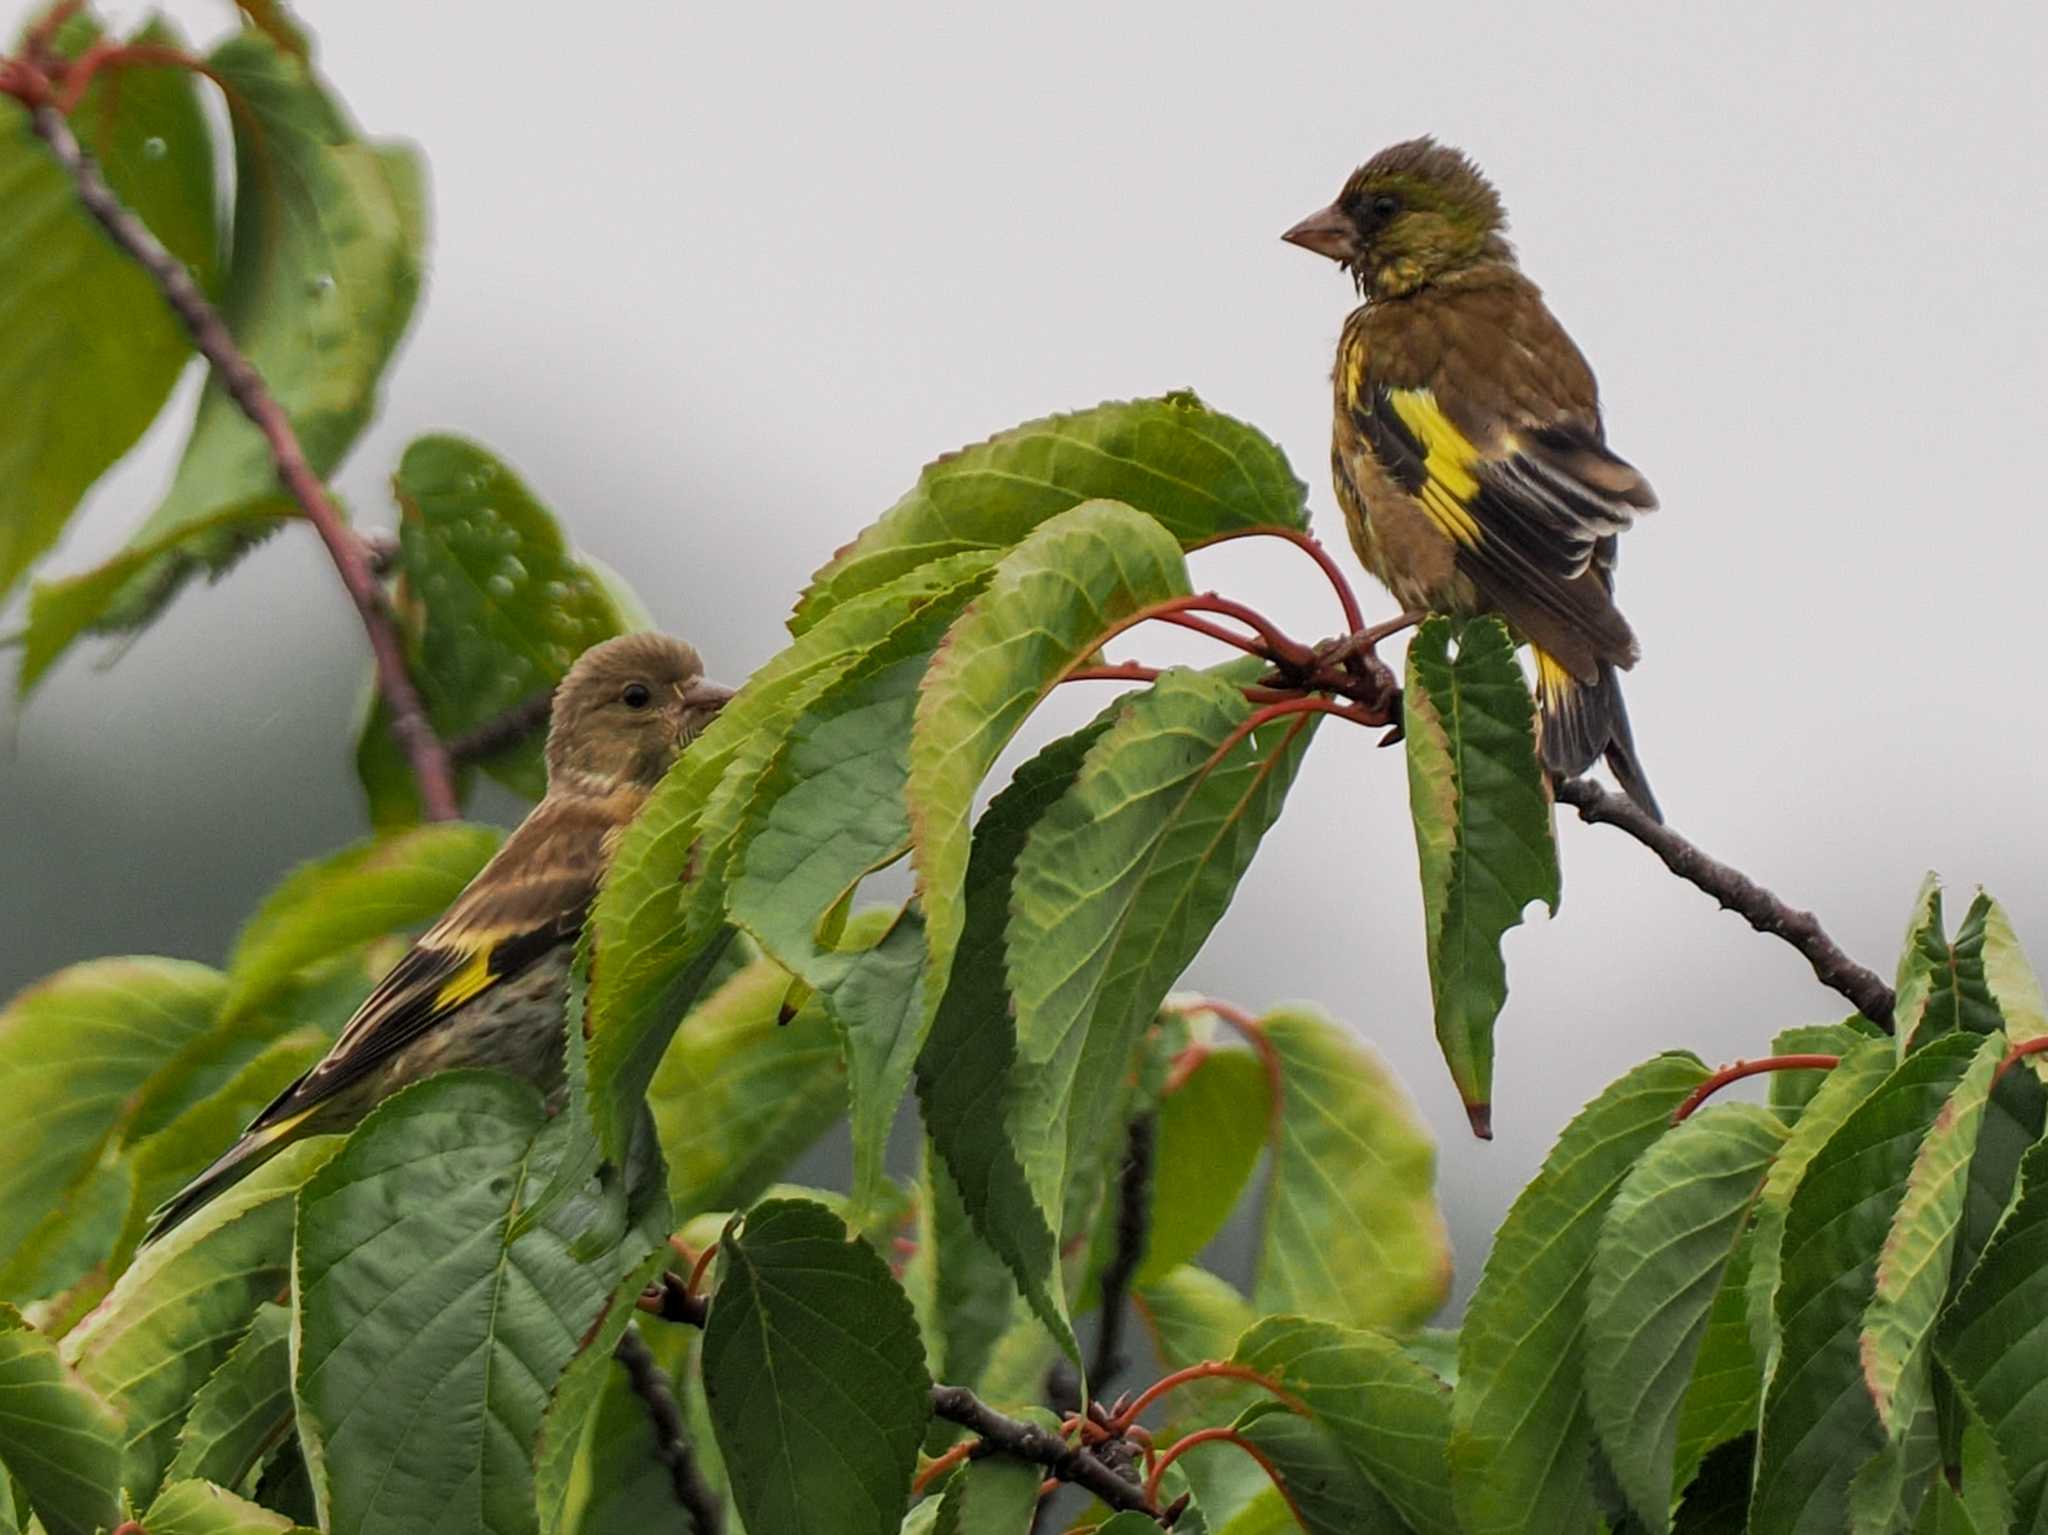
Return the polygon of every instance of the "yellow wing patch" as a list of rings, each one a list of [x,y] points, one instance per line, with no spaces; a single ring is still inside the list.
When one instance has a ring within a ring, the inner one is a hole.
[[[437,1013],[455,1008],[483,991],[492,983],[493,977],[490,968],[491,946],[487,945],[477,951],[461,970],[444,983],[436,994],[433,1006]]]
[[[1464,504],[1478,493],[1479,483],[1470,468],[1483,454],[1439,408],[1430,389],[1389,390],[1387,400],[1405,427],[1423,448],[1427,477],[1417,493],[1417,499],[1446,536],[1469,548],[1480,544],[1482,537],[1481,529]]]
[[[1535,661],[1539,696],[1545,701],[1546,707],[1554,708],[1561,705],[1578,685],[1577,679],[1564,665],[1539,648],[1532,646],[1531,650]]]

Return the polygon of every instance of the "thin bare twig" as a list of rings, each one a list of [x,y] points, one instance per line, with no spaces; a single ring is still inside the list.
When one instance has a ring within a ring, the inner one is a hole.
[[[1656,822],[1630,800],[1611,794],[1590,779],[1574,778],[1556,785],[1556,800],[1574,807],[1583,821],[1613,825],[1653,851],[1671,872],[1715,898],[1724,909],[1733,910],[1758,931],[1783,939],[1807,959],[1819,981],[1851,1001],[1863,1015],[1888,1032],[1892,1029],[1894,993],[1877,975],[1849,958],[1828,936],[1813,913],[1795,909],[1739,871],[1707,855],[1667,825]]]
[[[115,196],[75,137],[63,113],[45,100],[31,109],[32,127],[72,179],[81,203],[126,253],[145,269],[183,322],[225,389],[267,440],[281,482],[319,534],[361,619],[374,656],[379,689],[389,710],[391,732],[405,753],[418,784],[424,814],[435,821],[459,815],[450,758],[430,725],[406,665],[401,641],[363,545],[348,528],[310,466],[285,413],[185,268]]]
[[[993,1450],[1047,1468],[1053,1477],[1091,1492],[1112,1510],[1136,1510],[1158,1519],[1160,1512],[1139,1485],[1118,1475],[1088,1449],[1040,1426],[1006,1417],[985,1405],[965,1387],[935,1385],[930,1392],[933,1414],[971,1430]]]
[[[1126,1149],[1118,1184],[1118,1210],[1114,1250],[1100,1277],[1100,1322],[1089,1370],[1088,1386],[1091,1397],[1100,1397],[1127,1362],[1122,1353],[1128,1289],[1146,1253],[1155,1141],[1155,1120],[1149,1113],[1133,1119],[1128,1128]]]
[[[553,690],[548,688],[537,693],[468,731],[447,739],[446,750],[455,763],[468,763],[491,757],[520,745],[546,727],[550,718]]]
[[[704,1479],[696,1461],[671,1384],[638,1331],[629,1325],[616,1346],[615,1356],[626,1371],[634,1391],[642,1400],[654,1429],[657,1456],[670,1471],[677,1500],[688,1516],[695,1535],[720,1535],[723,1526],[722,1503]]]

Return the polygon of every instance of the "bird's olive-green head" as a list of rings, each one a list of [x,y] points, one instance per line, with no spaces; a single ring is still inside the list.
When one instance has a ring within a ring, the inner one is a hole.
[[[701,732],[731,695],[731,690],[704,679],[701,659],[692,646],[660,633],[638,633],[610,639],[584,652],[555,691],[546,754],[551,792],[605,793],[626,786],[650,788],[664,775],[688,742]]]
[[[1282,238],[1338,262],[1353,275],[1361,293],[1369,298],[1396,298],[1448,274],[1488,261],[1512,261],[1512,249],[1503,235],[1507,216],[1497,193],[1472,161],[1459,151],[1424,136],[1385,148],[1352,174],[1334,203],[1289,229]]]

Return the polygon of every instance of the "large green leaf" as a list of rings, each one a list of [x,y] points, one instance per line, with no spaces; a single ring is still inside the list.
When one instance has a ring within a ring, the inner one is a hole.
[[[1031,1463],[992,1456],[970,1461],[960,1472],[949,1478],[930,1527],[932,1535],[1028,1535],[1037,1509],[1043,1468]],[[1040,1426],[1056,1431],[1058,1421],[1040,1412]]]
[[[1862,1317],[1858,1348],[1865,1384],[1892,1442],[1899,1442],[1928,1401],[1932,1390],[1928,1354],[1937,1313],[1952,1291],[1951,1264],[1964,1220],[1971,1165],[1986,1118],[1993,1082],[2006,1046],[2001,1034],[1982,1040],[1959,1081],[1924,1132],[1877,1260],[1873,1293]]]
[[[1157,1280],[1196,1257],[1223,1226],[1248,1183],[1267,1138],[1275,1106],[1275,1093],[1260,1059],[1246,1052],[1233,1050],[1208,1054],[1162,1099],[1156,1117],[1156,1144],[1145,1252],[1133,1280],[1139,1287]]]
[[[494,827],[453,823],[411,828],[357,844],[301,866],[273,891],[238,935],[229,964],[229,990],[221,1011],[231,1019],[268,999],[295,974],[309,964],[394,931],[418,929],[433,921],[477,874],[503,841],[503,831]]]
[[[450,435],[416,438],[405,450],[392,486],[401,511],[399,563],[405,606],[418,614],[411,666],[432,722],[443,737],[458,736],[551,690],[586,648],[631,626],[602,579],[574,555],[554,517],[508,465],[478,444]],[[486,773],[533,800],[546,790],[541,734],[537,730],[530,739],[481,763]],[[378,716],[367,723],[370,732],[387,728]]]
[[[1767,1384],[1775,1371],[1781,1345],[1773,1305],[1781,1274],[1785,1225],[1793,1197],[1814,1158],[1860,1103],[1886,1079],[1897,1061],[1893,1040],[1872,1040],[1847,1052],[1807,1102],[1767,1173],[1754,1216],[1746,1307],[1755,1353]]]
[[[1018,1317],[1020,1299],[1015,1282],[1004,1262],[973,1229],[953,1177],[935,1155],[928,1155],[927,1180],[919,1208],[919,1250],[914,1264],[929,1271],[928,1298],[920,1313],[929,1365],[936,1378],[973,1389],[979,1386],[1002,1337]],[[905,1272],[906,1289],[912,1278]]]
[[[2003,1026],[1998,1004],[1991,994],[1985,970],[1986,925],[1994,903],[1980,890],[1952,941],[1945,935],[1940,885],[1930,876],[1922,887],[1899,966],[1894,1026],[1900,1055],[1928,1040],[1955,1031],[1990,1033]]]
[[[1259,1322],[1240,1340],[1234,1358],[1280,1384],[1304,1402],[1311,1416],[1418,1535],[1457,1535],[1446,1450],[1451,1430],[1451,1389],[1384,1335],[1299,1318],[1275,1317]]]
[[[374,412],[379,380],[405,330],[420,286],[425,238],[423,167],[409,147],[365,142],[307,63],[247,30],[226,41],[209,59],[209,70],[228,95],[236,150],[236,199],[232,251],[220,308],[240,347],[289,417],[313,473],[324,477],[338,465]],[[164,499],[120,554],[97,570],[36,590],[21,679],[27,687],[85,629],[129,629],[147,623],[195,573],[219,574],[291,511],[265,440],[217,376],[209,378],[177,475]]]
[[[1691,1055],[1672,1052],[1637,1066],[1594,1099],[1565,1129],[1537,1176],[1518,1197],[1498,1231],[1460,1334],[1451,1460],[1459,1517],[1469,1535],[1538,1529],[1566,1532],[1592,1529],[1595,1509],[1586,1471],[1595,1433],[1582,1378],[1586,1299],[1603,1220],[1636,1160],[1668,1129],[1671,1112],[1708,1073]]]
[[[1994,1435],[2008,1475],[2017,1531],[2038,1532],[2048,1520],[2048,1396],[2039,1387],[2048,1370],[2048,1142],[2038,1142],[2025,1154],[2019,1169],[2019,1195],[1940,1325],[1939,1353],[1975,1414]]]
[[[34,1299],[14,1285],[33,1271],[32,1232],[54,1241],[75,1212],[72,1203],[113,1138],[126,1133],[147,1084],[174,1061],[183,1047],[208,1032],[225,993],[223,977],[206,967],[178,960],[116,957],[72,966],[18,994],[0,1015],[0,1081],[7,1083],[8,1153],[0,1162],[0,1254],[6,1254],[5,1278],[14,1299]]]
[[[165,1487],[143,1513],[141,1523],[150,1535],[288,1535],[300,1529],[291,1518],[243,1498],[205,1480],[183,1480]]]
[[[588,1019],[592,1117],[608,1153],[617,1157],[670,1036],[694,996],[691,980],[724,921],[726,868],[748,804],[781,736],[809,700],[893,633],[911,611],[983,578],[988,559],[972,554],[919,571],[836,612],[756,672],[676,764],[622,837],[592,914],[592,931],[601,960],[593,979]]]
[[[936,1010],[965,925],[964,891],[969,859],[972,800],[985,775],[1024,719],[1067,671],[1098,648],[1110,627],[1147,605],[1188,591],[1187,574],[1179,547],[1159,523],[1122,503],[1094,501],[1058,514],[1040,525],[999,563],[988,587],[952,628],[924,679],[916,710],[907,790],[918,884],[927,922],[928,964],[925,1006]]]
[[[1253,1496],[1241,1504],[1219,1535],[1350,1535],[1413,1535],[1414,1527],[1343,1450],[1327,1426],[1286,1413],[1268,1411],[1240,1424],[1237,1431],[1272,1462],[1286,1493],[1271,1485],[1257,1486]],[[1301,1517],[1297,1522],[1289,1508],[1288,1498]],[[1253,1463],[1260,1482],[1269,1480]]]
[[[839,1043],[822,1008],[813,1001],[784,1024],[778,1018],[791,981],[786,971],[763,957],[728,980],[693,1011],[658,1066],[648,1097],[669,1171],[669,1193],[677,1221],[706,1211],[738,1209],[760,1195],[796,1156],[823,1134],[845,1110],[847,1088]]]
[[[973,1226],[1010,1267],[1028,1303],[1069,1353],[1077,1353],[1057,1275],[1060,1255],[1054,1229],[1035,1197],[1008,1129],[1008,1108],[1015,1094],[1016,1038],[1003,959],[1016,863],[1029,832],[1074,783],[1087,751],[1108,726],[1107,718],[1053,742],[1018,768],[1011,783],[991,801],[975,828],[964,897],[966,923],[941,1004],[916,1067],[917,1092],[932,1144],[953,1177]]]
[[[1451,1278],[1451,1249],[1435,1194],[1434,1144],[1401,1084],[1382,1061],[1331,1019],[1308,1007],[1292,1007],[1272,1011],[1260,1022],[1280,1072],[1280,1104],[1254,1296],[1262,1313],[1296,1312],[1359,1327],[1412,1328],[1427,1320],[1444,1302]]]
[[[226,1486],[240,1486],[289,1432],[293,1411],[289,1352],[291,1313],[285,1305],[263,1304],[248,1329],[197,1394],[177,1435],[174,1456],[164,1474],[168,1485],[191,1477]]]
[[[295,1363],[301,1440],[322,1493],[323,1523],[335,1532],[442,1529],[453,1519],[469,1530],[530,1531],[537,1527],[532,1461],[548,1397],[624,1273],[655,1246],[666,1209],[637,1207],[618,1244],[583,1262],[573,1251],[600,1218],[582,1195],[558,1205],[537,1222],[520,1218],[549,1183],[577,1128],[574,1114],[547,1118],[535,1088],[494,1073],[459,1070],[418,1083],[380,1105],[300,1196],[295,1294],[300,1321]]]
[[[122,1420],[106,1400],[64,1365],[50,1340],[28,1328],[16,1311],[0,1302],[0,1459],[49,1535],[90,1535],[119,1523]]]
[[[886,1140],[929,1024],[919,985],[924,951],[923,924],[913,911],[875,941],[858,946],[835,940],[831,931],[865,877],[899,858],[909,845],[910,823],[905,797],[911,730],[921,682],[948,628],[978,587],[967,583],[915,609],[894,632],[815,696],[794,722],[759,781],[728,871],[730,918],[823,998],[847,1035],[857,1202],[871,1201],[881,1186]]]
[[[1586,1294],[1585,1395],[1602,1447],[1634,1515],[1652,1530],[1668,1530],[1673,1503],[1696,1467],[1676,1468],[1681,1410],[1733,1249],[1770,1160],[1786,1135],[1778,1115],[1757,1105],[1734,1104],[1702,1111],[1657,1141],[1640,1158],[1605,1213]]]
[[[107,1296],[62,1342],[64,1357],[88,1383],[119,1404],[127,1420],[121,1485],[137,1502],[148,1500],[177,1452],[179,1431],[196,1397],[248,1330],[260,1306],[278,1296],[289,1283],[294,1194],[337,1149],[333,1138],[323,1137],[295,1145],[214,1200],[139,1255]]]
[[[1428,959],[1438,1041],[1477,1134],[1490,1136],[1493,1029],[1508,992],[1500,939],[1535,900],[1556,911],[1561,889],[1549,797],[1535,744],[1533,704],[1506,626],[1489,616],[1459,625],[1437,616],[1424,622],[1409,645],[1404,709],[1411,804],[1422,877]]]
[[[930,1414],[928,1376],[911,1306],[880,1258],[824,1207],[795,1199],[759,1204],[722,1242],[721,1278],[704,1335],[703,1376],[716,1435],[742,1518],[750,1529],[798,1535],[896,1535],[908,1501],[915,1456]]]
[[[1693,1480],[1708,1457],[1724,1444],[1753,1433],[1761,1403],[1762,1374],[1748,1324],[1747,1289],[1754,1240],[1738,1240],[1707,1313],[1696,1360],[1679,1409],[1672,1484],[1681,1487]]]
[[[1267,525],[1306,529],[1306,491],[1277,447],[1254,428],[1216,412],[1185,391],[1158,399],[1108,403],[1090,410],[1033,421],[928,464],[915,487],[815,576],[790,620],[793,631],[803,633],[840,605],[926,562],[965,550],[999,550],[1017,544],[1048,519],[1080,503],[1099,499],[1121,501],[1151,516],[1185,545],[1234,529]]]
[[[1004,950],[1019,1046],[1009,1125],[1044,1220],[1058,1230],[1072,1173],[1105,1135],[1130,1052],[1164,996],[1208,937],[1283,802],[1310,734],[1303,717],[1267,721],[1219,760],[1217,754],[1254,711],[1235,684],[1221,676],[1175,669],[1129,700],[1091,747],[1072,785],[1032,826],[1016,864]]]
[[[1759,1530],[1839,1532],[1853,1479],[1888,1443],[1865,1377],[1859,1325],[1873,1294],[1878,1257],[1906,1186],[1922,1137],[1967,1069],[1982,1040],[1972,1033],[1935,1038],[1906,1059],[1846,1117],[1806,1167],[1785,1217],[1779,1278],[1772,1304],[1779,1349],[1766,1386],[1750,1518]]]
[[[114,244],[85,211],[70,180],[30,128],[26,111],[9,97],[0,101],[0,204],[10,211],[0,235],[0,331],[9,341],[0,358],[0,398],[9,402],[0,426],[0,600],[60,535],[85,490],[132,445],[162,406],[191,351],[181,325],[144,270]],[[116,195],[208,289],[215,283],[217,254],[213,148],[191,73],[177,68],[133,68],[95,78],[70,122]],[[97,30],[82,22],[64,29],[60,49],[75,54]],[[178,46],[177,34],[160,20],[137,34],[140,42]]]

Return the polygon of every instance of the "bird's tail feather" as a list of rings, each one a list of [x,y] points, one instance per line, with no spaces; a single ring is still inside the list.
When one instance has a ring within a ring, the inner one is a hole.
[[[300,1113],[263,1129],[252,1130],[177,1193],[151,1213],[149,1227],[142,1240],[143,1245],[156,1241],[222,1192],[250,1174],[289,1146],[307,1113]]]
[[[1539,741],[1546,768],[1565,778],[1582,773],[1603,756],[1623,791],[1655,821],[1664,820],[1636,752],[1616,669],[1611,663],[1600,662],[1596,681],[1586,684],[1544,652],[1536,650]]]

